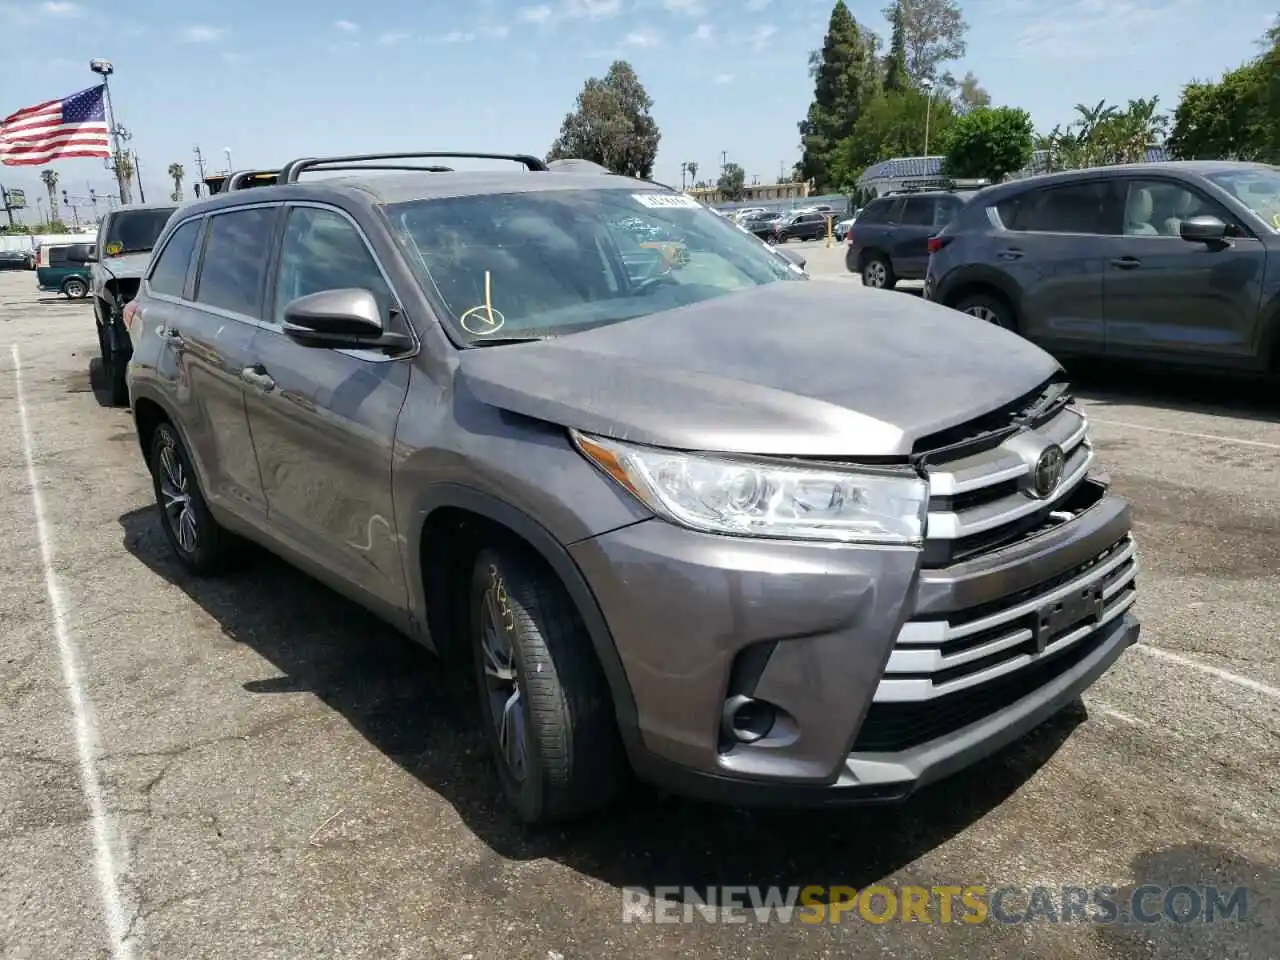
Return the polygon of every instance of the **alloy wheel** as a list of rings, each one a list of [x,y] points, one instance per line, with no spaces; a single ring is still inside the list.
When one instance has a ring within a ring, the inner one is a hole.
[[[864,272],[864,281],[866,285],[875,288],[884,288],[887,279],[885,265],[879,261],[874,261],[868,264]]]
[[[964,311],[967,314],[983,321],[998,325],[1000,324],[1000,319],[996,312],[989,307],[984,305],[972,305]]]
[[[496,575],[483,597],[480,621],[483,671],[490,716],[494,726],[500,752],[508,771],[515,780],[524,781],[527,757],[527,736],[522,689],[519,680],[511,638],[512,615],[502,582]]]
[[[165,520],[179,547],[187,554],[194,554],[199,541],[198,521],[193,508],[188,476],[178,452],[173,444],[167,444],[160,454],[161,467],[160,488],[161,504]]]
[[[66,293],[69,298],[80,298],[84,297],[87,291],[85,286],[82,282],[75,280],[71,280],[66,284],[65,289]]]

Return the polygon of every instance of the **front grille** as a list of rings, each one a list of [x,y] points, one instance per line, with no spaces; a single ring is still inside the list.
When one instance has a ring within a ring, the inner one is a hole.
[[[1075,643],[1122,613],[1133,603],[1137,568],[1136,545],[1128,535],[1095,558],[1029,590],[1011,594],[983,607],[953,613],[946,619],[909,620],[900,631],[874,699],[881,703],[935,699],[1019,669]]]
[[[1079,496],[1094,458],[1084,413],[1072,404],[1064,383],[1054,382],[1026,401],[935,439],[946,445],[917,454],[931,486],[923,563],[928,568],[942,567],[1014,543],[1073,516],[1090,505]],[[1052,443],[1060,447],[1066,457],[1060,482],[1047,497],[1035,496],[1030,489],[1038,455]]]

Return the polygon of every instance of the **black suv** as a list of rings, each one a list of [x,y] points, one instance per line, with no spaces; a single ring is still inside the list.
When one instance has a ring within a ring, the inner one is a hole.
[[[785,242],[790,239],[809,240],[825,238],[828,231],[828,220],[833,214],[821,212],[807,212],[790,216],[773,223],[771,230],[763,234],[763,239],[772,244]]]
[[[928,240],[951,221],[972,195],[937,191],[882,196],[868,204],[848,231],[846,267],[851,272],[860,274],[866,287],[892,289],[901,279],[916,280],[924,278],[929,255]]]
[[[1176,362],[1259,371],[1280,371],[1280,188],[1280,169],[1268,165],[1222,161],[1186,161],[1097,168],[1048,175],[981,190],[966,210],[934,239],[924,296],[1020,333],[1061,356],[1083,355]]]

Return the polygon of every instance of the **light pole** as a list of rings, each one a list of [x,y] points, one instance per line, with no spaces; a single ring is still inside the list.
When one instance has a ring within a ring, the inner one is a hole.
[[[924,147],[923,156],[928,157],[930,115],[933,90],[933,83],[926,78],[921,85],[926,95],[926,109],[924,133]]]
[[[119,131],[116,125],[109,87],[109,76],[113,74],[114,68],[112,62],[104,59],[92,59],[89,64],[90,70],[102,77],[105,110],[108,128],[112,138],[112,162],[118,185],[121,203],[128,203],[128,198],[126,192],[125,181],[120,172],[119,163],[121,156],[119,140]]]
[[[228,177],[233,172],[231,152],[230,148],[226,147],[224,150],[227,165]]]

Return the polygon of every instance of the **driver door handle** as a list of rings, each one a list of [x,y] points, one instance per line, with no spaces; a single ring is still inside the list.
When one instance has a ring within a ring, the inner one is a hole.
[[[1119,269],[1133,269],[1141,266],[1142,261],[1136,257],[1126,256],[1125,257],[1115,258],[1110,261],[1111,265]]]
[[[240,373],[241,380],[265,393],[270,392],[275,389],[276,383],[269,375],[261,364],[244,368]]]
[[[1014,260],[1019,259],[1024,255],[1022,250],[1017,248],[1006,248],[997,254],[1002,260]]]

